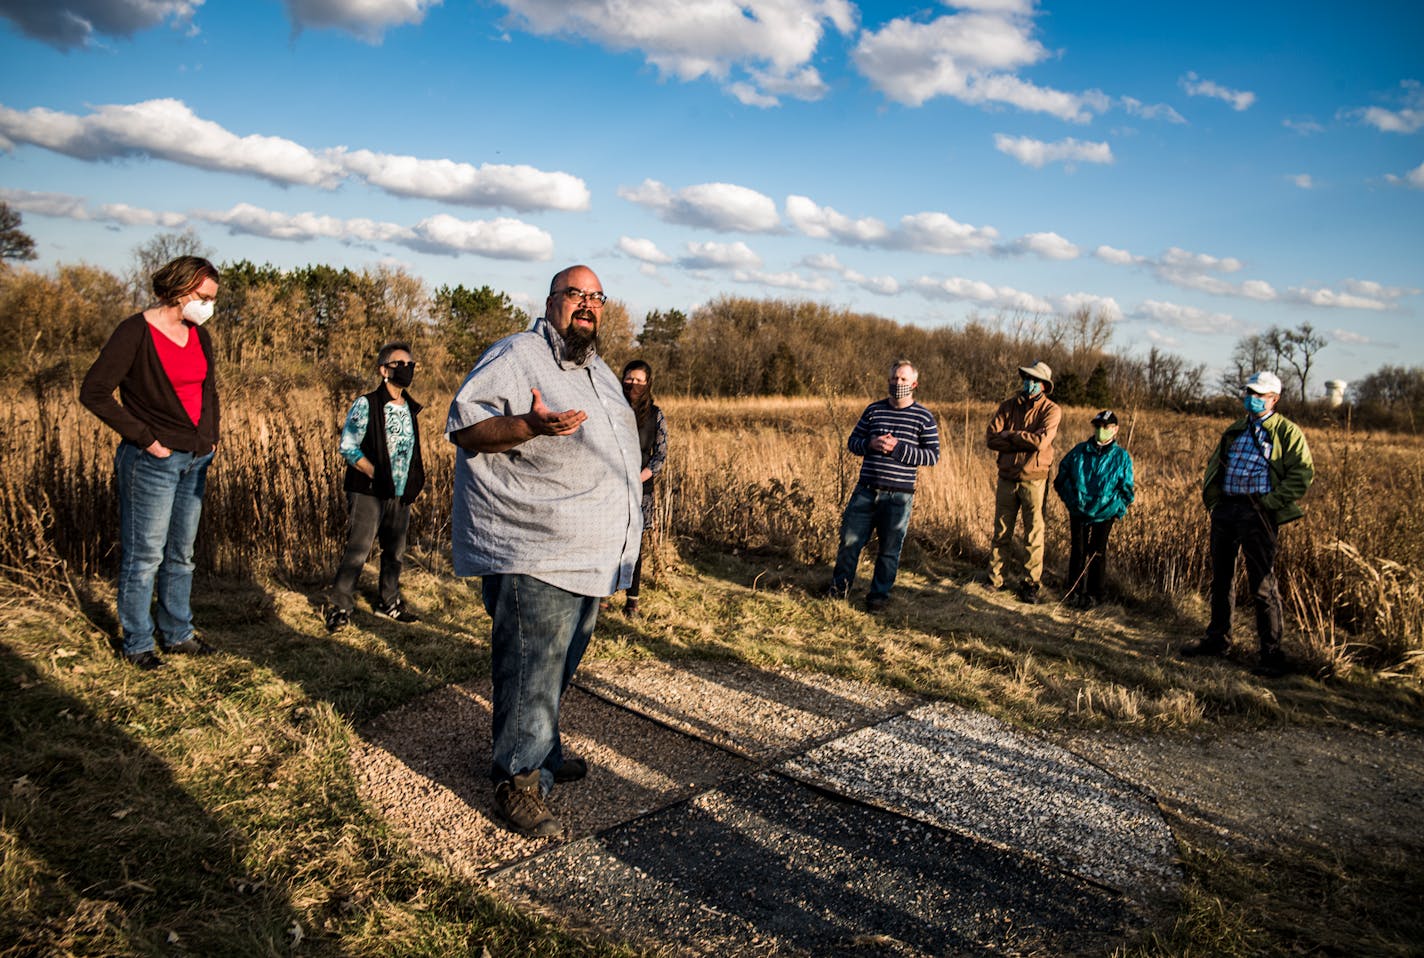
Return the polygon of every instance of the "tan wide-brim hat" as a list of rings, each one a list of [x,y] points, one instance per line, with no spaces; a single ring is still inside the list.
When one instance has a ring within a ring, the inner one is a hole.
[[[1051,368],[1044,362],[1040,360],[1031,366],[1024,366],[1018,367],[1019,373],[1025,378],[1035,379],[1044,382],[1051,389],[1053,382],[1053,374]]]

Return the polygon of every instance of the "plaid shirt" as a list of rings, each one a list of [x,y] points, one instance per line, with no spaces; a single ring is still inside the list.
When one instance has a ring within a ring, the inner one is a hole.
[[[1222,489],[1226,495],[1265,495],[1272,491],[1269,467],[1269,459],[1272,449],[1271,437],[1258,420],[1250,418],[1246,430],[1235,440],[1228,454]]]

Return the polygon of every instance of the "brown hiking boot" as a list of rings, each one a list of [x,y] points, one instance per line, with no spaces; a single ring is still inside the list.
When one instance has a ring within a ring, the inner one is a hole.
[[[514,776],[512,780],[499,783],[495,788],[494,805],[496,813],[515,831],[528,837],[549,837],[561,835],[564,830],[549,809],[540,791],[540,771],[536,769]]]

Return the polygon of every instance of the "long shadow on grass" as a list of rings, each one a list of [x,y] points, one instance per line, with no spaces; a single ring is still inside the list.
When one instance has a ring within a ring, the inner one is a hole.
[[[37,859],[22,895],[16,887],[0,912],[0,952],[19,954],[62,953],[157,953],[178,946],[198,955],[250,955],[284,953],[296,913],[280,880],[246,872],[246,850],[239,836],[212,816],[174,780],[168,763],[75,697],[56,687],[5,643],[0,645],[0,759],[5,779],[0,805],[5,831],[17,837],[24,855]],[[150,686],[135,694],[160,694],[164,675],[134,679]],[[32,869],[17,861],[16,871]]]

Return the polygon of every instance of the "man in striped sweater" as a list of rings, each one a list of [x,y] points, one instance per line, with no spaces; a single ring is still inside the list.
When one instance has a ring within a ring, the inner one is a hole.
[[[863,458],[859,480],[843,512],[838,553],[827,597],[845,598],[853,583],[860,555],[873,529],[880,545],[866,602],[867,612],[878,613],[886,607],[897,573],[900,553],[910,520],[917,467],[934,465],[939,459],[938,426],[932,413],[912,398],[918,384],[916,367],[905,358],[893,362],[888,385],[889,396],[867,405],[846,444],[850,452]]]

